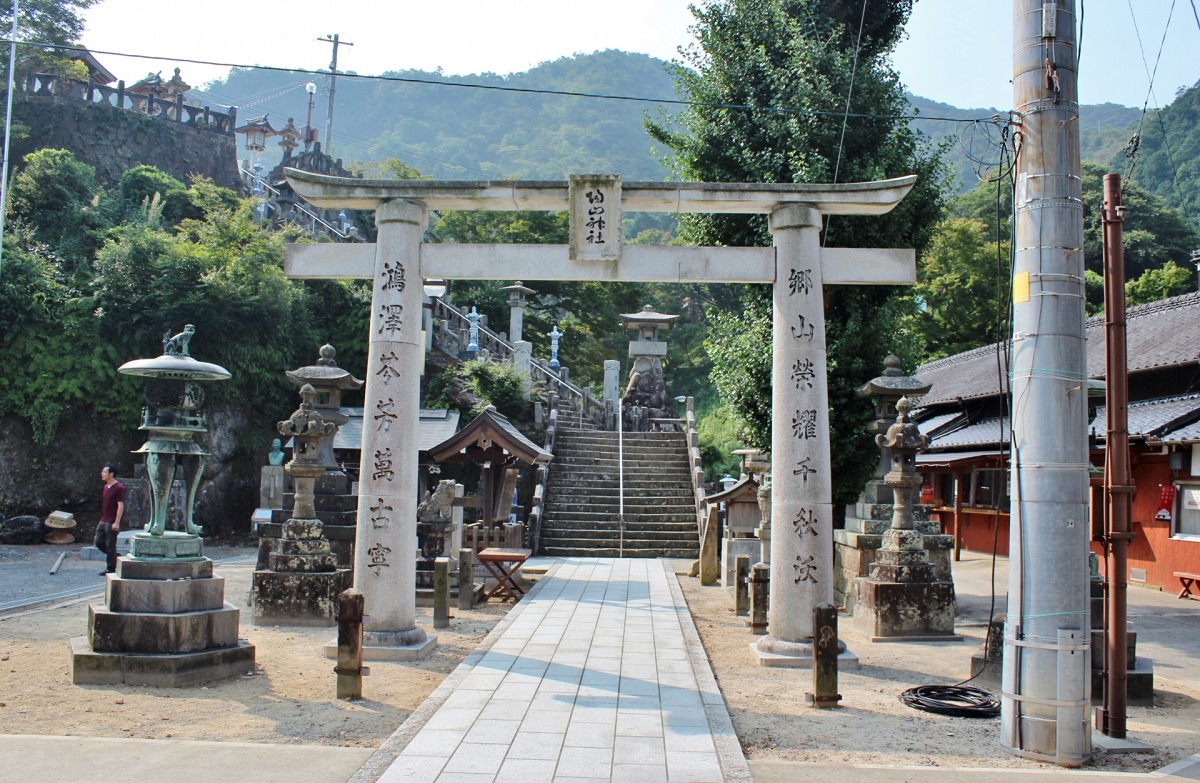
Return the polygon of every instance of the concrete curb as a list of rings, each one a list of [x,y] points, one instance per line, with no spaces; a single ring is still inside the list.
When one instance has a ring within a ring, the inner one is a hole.
[[[690,662],[697,681],[709,726],[715,745],[724,780],[730,783],[751,783],[752,776],[735,731],[726,705],[679,583],[669,560],[661,559],[662,564],[669,584]]]

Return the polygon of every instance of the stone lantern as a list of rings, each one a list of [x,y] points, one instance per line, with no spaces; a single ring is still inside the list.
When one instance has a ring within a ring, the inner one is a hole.
[[[649,305],[645,305],[640,313],[622,314],[622,326],[637,333],[636,338],[629,343],[628,355],[633,361],[626,390],[622,398],[622,426],[629,430],[644,431],[650,427],[650,418],[677,418],[677,414],[666,392],[662,363],[667,353],[667,343],[661,338],[660,333],[672,327],[678,316],[658,313]]]
[[[201,411],[205,394],[198,382],[230,379],[230,373],[220,366],[194,359],[189,353],[189,345],[196,328],[190,324],[176,336],[164,335],[164,352],[159,358],[132,360],[118,368],[119,373],[145,378],[143,420],[139,429],[148,433],[148,440],[136,453],[144,454],[147,480],[151,498],[151,518],[144,531],[135,535],[131,543],[130,557],[201,558],[203,549],[199,536],[201,530],[193,521],[195,498],[208,454],[196,438],[207,433],[205,414]],[[183,472],[186,491],[183,531],[166,531],[170,488],[178,468]]]
[[[556,369],[561,366],[558,357],[560,340],[564,333],[560,332],[556,323],[548,335],[551,340],[551,358],[548,365],[551,368]]]
[[[364,382],[356,378],[349,372],[336,365],[336,349],[328,343],[319,349],[319,357],[315,364],[286,372],[288,379],[299,387],[310,385],[315,391],[314,409],[325,421],[343,427],[349,419],[340,411],[342,391],[355,391],[362,388]],[[330,433],[318,437],[315,458],[325,474],[321,479],[321,492],[344,494],[348,492],[348,479],[341,470],[333,451],[334,434]]]
[[[284,161],[289,160],[292,156],[295,150],[300,146],[299,139],[301,134],[299,129],[295,126],[293,118],[289,117],[286,125],[278,131],[278,135],[282,137],[278,144],[284,151]]]
[[[509,340],[514,343],[522,340],[523,326],[523,312],[527,305],[527,296],[536,292],[532,289],[525,287],[519,279],[513,285],[502,288],[507,294],[507,300],[510,307],[510,329]]]
[[[876,439],[886,433],[897,415],[896,404],[903,397],[914,398],[925,394],[931,389],[931,385],[902,373],[900,359],[890,353],[884,360],[885,368],[882,375],[871,380],[855,391],[860,398],[875,398],[875,418],[867,432]],[[884,445],[881,450],[876,470],[871,481],[864,490],[864,499],[869,503],[890,503],[891,493],[883,482],[884,474],[891,469],[890,449]]]
[[[207,455],[197,438],[206,433],[205,418],[201,410],[204,396],[199,382],[229,379],[230,373],[217,365],[196,360],[189,355],[189,343],[197,330],[190,324],[180,333],[165,337],[162,357],[125,362],[117,371],[146,379],[142,430],[149,434],[146,444],[136,452],[144,454],[152,508],[148,527],[132,536],[130,554],[118,559],[117,572],[106,577],[105,604],[88,606],[88,636],[71,638],[71,679],[74,684],[131,685],[179,688],[254,671],[254,647],[238,637],[240,610],[224,600],[224,579],[214,573],[212,560],[204,557],[200,529],[192,520],[194,502]],[[186,488],[184,531],[166,531],[169,492],[177,469],[183,471]]]
[[[266,568],[258,568],[253,575],[252,590],[254,623],[315,626],[334,625],[337,595],[351,585],[350,569],[339,569],[321,521],[316,515],[314,490],[317,479],[327,472],[321,460],[322,445],[336,434],[339,425],[325,419],[318,407],[318,391],[306,382],[300,389],[301,405],[287,420],[277,423],[278,433],[293,438],[293,459],[284,466],[294,485],[294,503],[291,515],[283,525],[281,538],[270,542]]]

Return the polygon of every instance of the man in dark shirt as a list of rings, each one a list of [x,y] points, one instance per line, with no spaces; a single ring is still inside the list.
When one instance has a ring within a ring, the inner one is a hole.
[[[96,548],[107,555],[107,569],[101,575],[115,573],[117,557],[117,539],[124,512],[125,491],[123,486],[116,478],[113,464],[105,464],[101,471],[101,477],[104,482],[100,521],[97,527],[95,539]]]

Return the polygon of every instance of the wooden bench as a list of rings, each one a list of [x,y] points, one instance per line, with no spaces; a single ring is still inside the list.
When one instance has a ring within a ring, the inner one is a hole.
[[[1181,599],[1186,597],[1189,598],[1193,597],[1191,590],[1193,586],[1200,587],[1196,582],[1200,582],[1200,574],[1196,574],[1183,572],[1174,572],[1174,574],[1180,581],[1182,588],[1177,598]]]

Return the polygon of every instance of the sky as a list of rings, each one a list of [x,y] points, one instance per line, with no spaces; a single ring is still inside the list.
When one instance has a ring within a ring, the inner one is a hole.
[[[88,24],[82,42],[93,50],[176,57],[230,63],[319,69],[329,67],[332,46],[316,39],[336,34],[354,46],[340,48],[338,68],[366,75],[402,69],[442,70],[447,74],[522,72],[541,62],[611,48],[671,59],[692,42],[688,0],[443,0],[439,2],[344,0],[335,3],[295,0],[282,6],[233,0],[177,0],[148,14],[146,0],[101,0],[84,15]],[[1079,101],[1086,104],[1110,102],[1140,108],[1147,100],[1149,75],[1162,44],[1150,107],[1170,104],[1177,90],[1200,82],[1200,22],[1193,16],[1196,0],[1079,0],[1085,4]],[[904,40],[893,61],[907,88],[917,95],[964,108],[1008,108],[1011,104],[1011,3],[998,0],[917,0]],[[168,76],[179,66],[186,81],[196,87],[228,73],[228,67],[100,55],[107,67],[129,83],[157,70]]]

